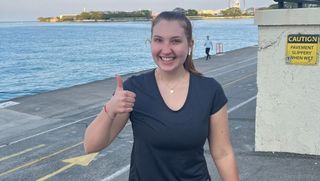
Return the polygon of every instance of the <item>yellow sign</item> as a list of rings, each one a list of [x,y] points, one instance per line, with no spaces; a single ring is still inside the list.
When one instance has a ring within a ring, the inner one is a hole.
[[[287,40],[287,50],[286,55],[288,64],[296,64],[313,65],[317,64],[319,57],[318,59],[319,53],[319,46],[320,38],[319,34],[314,35],[308,34],[291,34],[293,35],[288,35]]]

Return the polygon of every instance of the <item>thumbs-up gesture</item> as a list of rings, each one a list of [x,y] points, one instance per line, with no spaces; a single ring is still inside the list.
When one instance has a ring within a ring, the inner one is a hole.
[[[122,76],[117,75],[116,78],[117,82],[117,86],[115,92],[113,96],[107,104],[106,106],[108,109],[109,113],[113,118],[116,114],[121,113],[128,113],[132,111],[133,109],[134,104],[135,100],[135,96],[136,96],[134,92],[128,91],[123,89],[123,81],[121,77]]]

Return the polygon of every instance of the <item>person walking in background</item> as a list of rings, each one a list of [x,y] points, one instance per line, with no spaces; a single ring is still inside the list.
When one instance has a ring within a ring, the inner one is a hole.
[[[211,59],[210,53],[210,49],[213,49],[213,45],[210,39],[209,38],[208,34],[206,37],[207,38],[205,43],[204,46],[205,46],[206,60]]]
[[[170,11],[160,13],[152,22],[151,33],[151,53],[157,68],[139,75],[132,76],[124,82],[120,76],[116,76],[117,84],[114,94],[110,100],[106,102],[101,111],[86,130],[84,140],[85,153],[98,152],[110,144],[124,127],[129,118],[132,124],[133,136],[133,149],[132,147],[129,181],[178,181],[182,180],[197,181],[211,181],[204,154],[204,143],[208,140],[211,156],[215,163],[220,176],[222,180],[239,181],[237,165],[232,146],[230,142],[229,134],[227,108],[227,100],[222,87],[215,79],[204,76],[195,69],[192,58],[192,50],[194,42],[192,35],[192,28],[190,20],[182,13]]]

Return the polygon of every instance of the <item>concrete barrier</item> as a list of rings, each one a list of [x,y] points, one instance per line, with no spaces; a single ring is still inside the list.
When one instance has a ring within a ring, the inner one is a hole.
[[[255,151],[264,151],[287,152],[305,154],[320,155],[320,71],[319,58],[320,8],[302,8],[298,9],[281,9],[256,11],[255,22],[258,26],[259,33],[259,43],[257,73],[257,84],[258,88],[256,114],[255,147]]]

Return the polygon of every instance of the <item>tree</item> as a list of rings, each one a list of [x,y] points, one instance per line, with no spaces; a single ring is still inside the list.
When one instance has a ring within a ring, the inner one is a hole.
[[[82,20],[87,19],[91,19],[91,14],[88,12],[83,12],[79,15],[79,19]]]
[[[186,11],[186,15],[189,16],[197,16],[198,15],[198,11],[193,9],[189,9]]]
[[[241,10],[239,9],[241,8],[234,7],[221,11],[222,15],[228,17],[232,17],[241,16],[242,14]]]
[[[104,19],[104,13],[103,12],[93,11],[94,12],[90,12],[91,16],[90,18],[95,20],[95,21]]]
[[[284,2],[284,8],[288,9],[297,8],[298,8],[298,7],[297,3],[291,2]],[[259,10],[274,9],[278,9],[278,4],[272,4],[268,7],[264,7],[257,9]],[[308,4],[304,3],[303,6],[305,8],[320,7],[320,4]]]
[[[152,17],[152,12],[149,10],[141,10],[141,13],[145,16],[143,17],[150,18]]]
[[[175,12],[179,12],[185,14],[186,12],[187,11],[182,8],[178,7],[176,7],[176,8],[172,10]]]
[[[43,22],[50,22],[50,17],[40,17],[39,16],[38,21]]]

